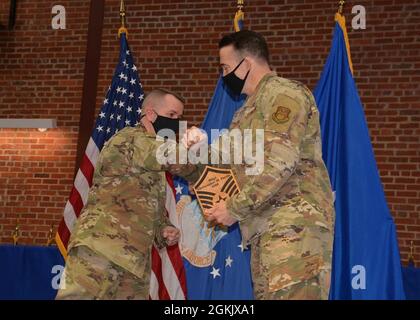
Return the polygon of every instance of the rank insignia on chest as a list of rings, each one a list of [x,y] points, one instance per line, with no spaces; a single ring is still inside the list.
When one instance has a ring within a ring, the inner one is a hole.
[[[281,106],[278,106],[277,111],[271,115],[273,120],[274,121],[279,124],[287,123],[289,120],[289,116],[291,112],[291,111],[289,108]]]

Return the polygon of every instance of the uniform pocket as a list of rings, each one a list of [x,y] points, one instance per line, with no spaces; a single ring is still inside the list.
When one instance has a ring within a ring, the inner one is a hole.
[[[119,284],[119,280],[122,274],[114,264],[110,261],[101,255],[84,246],[79,246],[72,249],[68,260],[69,264],[65,267],[70,271],[72,279],[81,287],[92,295],[93,298],[98,299],[108,299],[112,298]]]
[[[268,230],[261,239],[261,260],[265,270],[268,272],[268,288],[269,292],[275,292],[296,284],[312,279],[331,264],[332,238],[332,231],[324,226],[318,225],[310,219],[305,219],[306,215],[316,214],[316,212],[311,212],[314,208],[305,206],[306,210],[302,211],[295,204],[281,208],[273,217]]]

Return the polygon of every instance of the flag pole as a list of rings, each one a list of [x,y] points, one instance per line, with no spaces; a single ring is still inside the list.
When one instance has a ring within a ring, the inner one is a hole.
[[[120,37],[122,33],[125,33],[127,38],[128,38],[128,31],[125,26],[125,22],[126,14],[124,0],[121,0],[120,5],[120,10],[121,26],[118,31],[118,37]]]
[[[346,46],[348,59],[349,65],[351,72],[352,76],[354,74],[353,65],[351,55],[349,40],[347,31],[345,18],[343,14],[343,8],[345,4],[345,0],[340,0],[339,3],[339,7],[337,12],[335,16],[335,20],[340,26],[343,32]]]
[[[238,0],[237,3],[239,12],[240,10],[241,12],[244,6],[244,0]]]
[[[51,229],[50,227],[49,232],[47,238],[46,246],[51,246],[53,244],[54,240],[54,232],[53,234],[54,225],[51,225]]]
[[[345,0],[340,0],[339,3],[339,7],[338,12],[341,16],[343,13],[343,8],[345,4]]]
[[[238,0],[237,3],[237,11],[234,18],[234,26],[235,32],[241,31],[242,27],[240,24],[244,19],[244,14],[243,10],[244,4],[244,0]]]
[[[13,243],[15,246],[18,245],[19,237],[19,229],[20,229],[18,224],[16,224],[16,226],[12,236],[13,238]]]
[[[412,265],[416,264],[414,262],[414,249],[413,240],[411,240],[410,245],[410,253],[408,262],[410,266],[410,264],[414,264]]]

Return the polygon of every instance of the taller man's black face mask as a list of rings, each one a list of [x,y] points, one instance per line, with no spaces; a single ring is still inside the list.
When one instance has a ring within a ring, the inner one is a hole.
[[[238,96],[241,94],[246,81],[250,71],[248,71],[244,79],[240,79],[237,75],[236,77],[235,71],[238,69],[245,59],[245,57],[235,68],[235,69],[225,76],[223,78],[224,83],[233,95]]]

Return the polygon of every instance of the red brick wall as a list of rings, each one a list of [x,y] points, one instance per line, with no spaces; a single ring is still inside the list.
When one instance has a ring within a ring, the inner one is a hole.
[[[86,43],[89,1],[59,1],[67,10],[67,30],[51,30],[51,10],[56,1],[18,1],[16,25],[13,31],[0,31],[0,118],[57,118],[58,128],[42,133],[35,129],[18,130],[14,129],[0,129],[0,243],[11,242],[10,236],[16,224],[20,225],[22,243],[30,243],[45,244],[50,226],[57,225],[72,184],[76,151]]]
[[[51,30],[51,8],[57,2],[48,0],[18,1],[16,27],[12,32],[0,31],[0,117],[52,117],[58,119],[58,128],[44,133],[33,130],[0,130],[0,243],[10,242],[15,223],[20,223],[23,243],[45,243],[50,224],[58,224],[72,184],[81,100],[88,18],[88,1],[64,0],[58,2],[67,9],[67,30]],[[408,0],[376,0],[372,1],[347,1],[346,14],[356,79],[365,108],[376,157],[390,208],[397,223],[402,259],[406,262],[410,240],[414,240],[416,262],[420,262],[420,61],[420,1]],[[145,90],[160,86],[180,92],[187,100],[186,117],[197,124],[202,120],[211,97],[218,74],[217,40],[231,29],[236,1],[217,0],[213,1],[195,0],[153,1],[127,0],[127,21],[129,29],[129,42],[137,63]],[[313,89],[319,77],[330,46],[336,8],[335,1],[305,0],[278,1],[267,0],[247,0],[246,5],[246,26],[265,35],[270,45],[273,66],[282,76],[302,81]],[[107,0],[104,25],[97,102],[98,109],[111,79],[118,56],[118,43],[117,39],[119,0]],[[351,30],[351,7],[358,4],[364,5],[367,12],[367,30]]]
[[[3,1],[1,2],[0,3],[0,28],[9,26],[8,25],[9,11],[10,7],[8,1]]]

